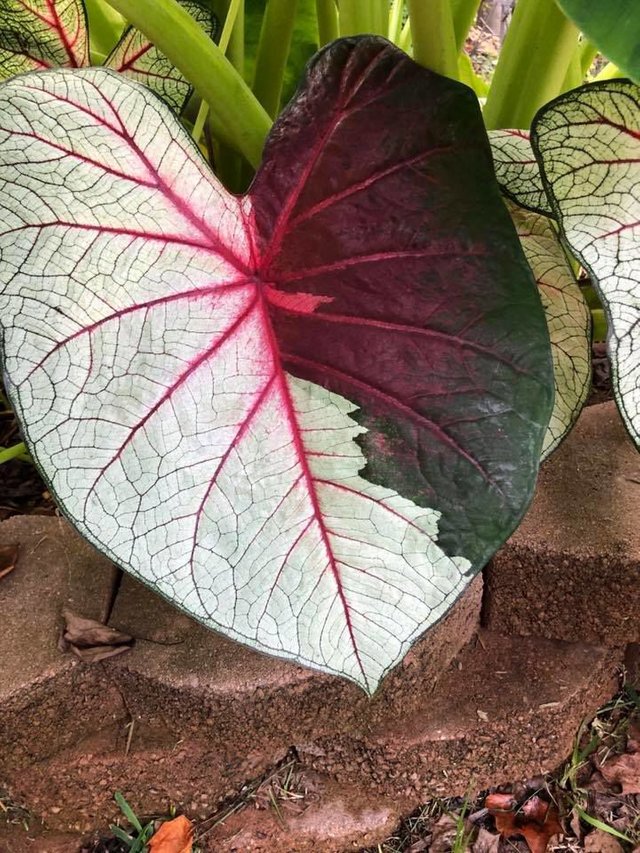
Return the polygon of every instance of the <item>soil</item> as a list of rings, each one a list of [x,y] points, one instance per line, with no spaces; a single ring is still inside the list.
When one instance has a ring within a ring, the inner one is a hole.
[[[617,695],[597,712],[592,721],[578,730],[573,753],[553,773],[532,779],[501,784],[465,797],[433,799],[412,811],[386,840],[370,848],[361,848],[360,853],[571,853],[638,853],[640,841],[640,696],[628,681]],[[282,828],[300,819],[316,800],[317,781],[302,769],[293,751],[266,775],[245,785],[204,819],[194,822],[195,843],[193,852],[214,853],[249,850],[234,843],[234,839],[258,839],[259,846],[250,850],[292,852],[282,845]],[[38,853],[125,853],[130,847],[105,829],[81,840],[73,836],[50,834],[43,828],[31,827],[29,850]],[[29,824],[30,814],[11,801],[0,788],[0,807],[8,824]],[[2,823],[0,819],[0,852],[21,853],[20,846],[3,847]],[[142,824],[155,820],[156,827],[169,816],[139,816]],[[511,805],[507,811],[495,808],[496,798]],[[123,817],[122,826],[136,835]]]

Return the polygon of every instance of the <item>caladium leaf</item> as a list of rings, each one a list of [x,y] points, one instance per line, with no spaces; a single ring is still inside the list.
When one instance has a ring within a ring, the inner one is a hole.
[[[602,2],[591,0],[557,0],[559,6],[576,24],[591,42],[595,45],[627,75],[640,82],[640,14],[637,0],[609,0]]]
[[[108,67],[144,84],[162,98],[175,112],[180,113],[186,104],[192,92],[192,87],[181,72],[137,29],[129,27],[104,63]],[[181,0],[181,4],[200,25],[211,38],[215,37],[218,27],[216,18],[210,10],[195,0]]]
[[[489,134],[497,180],[503,192],[508,198],[527,209],[547,215],[553,215],[543,185],[539,166],[532,148],[528,131],[509,129],[507,130],[491,130]]]
[[[20,73],[56,67],[78,67],[87,65],[89,60],[86,15],[82,0],[0,0],[0,79],[5,79]]]
[[[554,227],[548,217],[526,210],[511,202],[507,203],[526,257],[537,281],[547,321],[553,356],[555,384],[555,402],[542,450],[543,460],[552,453],[572,428],[587,399],[591,384],[591,314]]]
[[[532,141],[541,165],[544,183],[566,242],[591,276],[607,312],[609,330],[608,347],[612,365],[614,392],[625,423],[636,442],[640,443],[640,87],[628,81],[611,80],[582,87],[564,95],[544,107],[535,118],[532,130]]]
[[[490,554],[512,531],[529,503],[552,402],[552,375],[548,336],[538,294],[493,176],[490,152],[475,97],[466,87],[426,71],[384,40],[370,37],[337,41],[314,58],[299,94],[273,127],[256,180],[244,199],[227,194],[169,110],[143,87],[102,70],[37,74],[9,81],[0,91],[1,236],[0,311],[8,392],[23,423],[26,442],[63,510],[85,536],[121,565],[204,623],[256,648],[350,678],[371,692],[419,635],[444,614]]]

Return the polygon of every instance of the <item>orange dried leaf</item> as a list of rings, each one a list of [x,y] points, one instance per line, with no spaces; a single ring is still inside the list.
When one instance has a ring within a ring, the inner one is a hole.
[[[179,816],[174,819],[163,823],[148,842],[150,853],[192,853],[193,845],[193,827],[190,821],[184,816]]]
[[[19,545],[1,546],[0,549],[0,578],[4,577],[14,570],[19,554]]]
[[[532,853],[545,853],[550,838],[555,835],[563,833],[556,807],[536,796],[529,797],[523,804],[519,805],[513,796],[508,794],[493,794],[486,797],[485,804],[495,820],[498,831],[506,838],[516,835],[522,835]]]

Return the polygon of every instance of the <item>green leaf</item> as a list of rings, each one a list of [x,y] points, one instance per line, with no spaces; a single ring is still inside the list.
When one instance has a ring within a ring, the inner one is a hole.
[[[544,184],[563,236],[572,252],[589,272],[607,313],[608,327],[608,347],[612,365],[614,393],[627,428],[635,440],[640,444],[640,87],[628,81],[612,80],[581,87],[556,99],[539,112],[532,127],[532,144],[541,165]]]
[[[559,6],[565,13],[608,59],[612,60],[625,73],[640,83],[640,7],[637,0],[557,0]]]
[[[159,96],[177,113],[181,113],[190,97],[193,88],[186,78],[144,34],[134,27],[129,27],[104,63],[105,67],[119,72],[145,85]],[[218,30],[218,20],[205,5],[195,0],[180,0],[181,4],[209,37],[214,39]]]
[[[128,821],[138,832],[142,832],[142,826],[137,816],[125,798],[120,792],[115,792],[114,798],[118,806]]]
[[[547,215],[552,215],[551,210],[542,181],[540,169],[531,146],[528,132],[523,130],[510,129],[488,131],[497,179],[502,191],[508,198],[527,209]]]
[[[56,67],[79,67],[89,64],[89,53],[86,14],[82,0],[58,0],[54,2],[43,2],[39,0],[0,0],[0,79],[6,79],[19,73]]]
[[[555,390],[554,408],[544,440],[542,454],[543,460],[554,451],[573,426],[587,399],[591,383],[591,323],[590,312],[553,225],[547,217],[524,209],[507,200],[507,205],[513,220],[525,254],[537,282],[547,322],[553,355]]]

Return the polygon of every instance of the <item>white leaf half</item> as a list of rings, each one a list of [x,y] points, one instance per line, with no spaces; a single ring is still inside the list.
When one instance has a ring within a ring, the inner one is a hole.
[[[524,251],[538,285],[547,321],[553,356],[555,388],[554,407],[542,448],[542,459],[547,458],[558,446],[573,426],[587,399],[591,384],[591,318],[589,310],[555,229],[548,218],[507,201],[507,207],[510,212]]]

